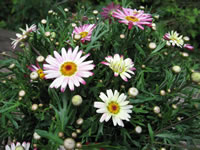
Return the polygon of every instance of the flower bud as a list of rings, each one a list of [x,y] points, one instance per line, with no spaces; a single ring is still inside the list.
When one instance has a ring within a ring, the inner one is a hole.
[[[85,121],[81,118],[80,118],[76,121],[77,125],[79,125],[83,124],[83,121]]]
[[[76,133],[80,134],[81,133],[81,129],[76,129]]]
[[[82,148],[82,144],[79,142],[77,142],[76,145],[77,148]]]
[[[172,108],[175,109],[177,109],[177,105],[173,104],[172,103]]]
[[[45,36],[48,37],[52,34],[48,31],[49,32],[45,32]]]
[[[46,24],[47,22],[47,20],[46,19],[42,19],[41,22],[42,24]]]
[[[191,39],[187,36],[184,36],[183,39],[185,41],[189,41]]]
[[[13,64],[9,65],[8,69],[9,67],[9,69],[13,69],[15,66],[14,62]]]
[[[31,72],[30,77],[33,81],[34,80],[38,78],[39,76],[37,72],[35,71],[33,72]]]
[[[75,148],[75,144],[76,144],[74,140],[75,139],[70,138],[66,138],[64,141],[64,145],[65,149],[68,149],[66,150],[70,149],[74,149]]]
[[[38,109],[38,105],[37,104],[33,104],[31,108],[34,112],[35,111]]]
[[[53,12],[53,10],[49,10],[48,13],[48,14],[52,14]]]
[[[58,46],[59,44],[59,42],[57,42],[54,44]]]
[[[56,38],[56,33],[55,32],[51,32],[51,38]]]
[[[183,57],[188,57],[190,55],[188,53],[184,52],[182,54]]]
[[[41,136],[35,132],[33,135],[33,137],[36,141],[37,140],[41,139]]]
[[[146,69],[146,65],[143,64],[141,67],[144,69],[145,67]]]
[[[159,150],[165,150],[167,149],[163,147]]]
[[[120,38],[123,39],[125,38],[125,35],[124,34],[120,34]]]
[[[70,10],[68,8],[64,8],[64,11],[67,12]]]
[[[98,11],[97,10],[93,10],[93,14],[96,15],[98,14]]]
[[[74,23],[70,24],[73,26],[71,27],[76,27],[76,24]]]
[[[172,69],[173,72],[178,73],[181,71],[181,67],[176,65],[177,66],[173,66]]]
[[[159,106],[155,106],[153,109],[154,113],[159,114],[160,112],[160,107]]]
[[[193,72],[191,76],[192,81],[199,83],[200,81],[200,72]]]
[[[36,59],[36,61],[42,63],[40,62],[44,62],[45,58],[42,56],[38,56]]]
[[[83,101],[81,96],[80,95],[76,95],[72,97],[72,103],[74,106],[78,106],[82,104],[82,100]]]
[[[139,92],[137,88],[133,87],[131,87],[130,89],[129,87],[128,94],[130,97],[136,97],[137,96]]]
[[[75,40],[77,41],[81,39],[81,35],[79,34],[75,34],[74,37]]]
[[[148,46],[149,46],[150,49],[155,49],[157,45],[155,44],[157,43],[151,42],[150,42]]]
[[[72,136],[73,138],[77,138],[77,133],[76,132],[72,132]]]
[[[166,94],[165,90],[160,90],[160,94],[161,96],[165,96]]]
[[[142,133],[142,129],[141,126],[136,126],[135,128],[135,132],[139,134]]]
[[[64,133],[63,132],[59,132],[58,135],[59,137],[63,137],[64,135]]]
[[[25,96],[26,92],[24,90],[20,90],[18,94],[21,98],[22,97]]]
[[[171,93],[171,89],[167,89],[167,92],[170,93]]]
[[[154,17],[155,19],[159,19],[160,16],[159,15],[155,15]]]
[[[140,6],[140,9],[145,9],[145,7],[144,6]]]

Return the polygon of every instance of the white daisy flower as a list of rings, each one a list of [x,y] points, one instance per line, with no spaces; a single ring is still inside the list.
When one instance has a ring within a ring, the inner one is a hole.
[[[167,42],[167,45],[172,45],[173,46],[177,45],[177,46],[182,48],[182,47],[184,44],[183,36],[181,34],[179,37],[179,33],[176,32],[176,31],[172,31],[170,32],[165,34],[163,37]]]
[[[68,84],[70,90],[74,91],[74,86],[79,87],[81,83],[85,85],[86,83],[83,78],[87,78],[93,75],[94,74],[90,71],[95,67],[92,60],[88,61],[84,61],[90,54],[84,55],[86,56],[81,57],[83,51],[78,51],[79,47],[77,46],[74,50],[73,52],[71,48],[68,49],[68,52],[66,52],[65,48],[62,48],[61,52],[62,56],[56,51],[54,51],[54,54],[55,58],[51,56],[52,55],[47,56],[46,61],[48,64],[43,65],[45,77],[47,79],[51,79],[55,78],[55,79],[50,86],[50,88],[57,88],[61,87],[61,91],[64,92]]]
[[[30,146],[30,144],[28,141],[27,143],[25,142],[24,141],[21,146],[21,143],[17,142],[16,145],[13,143],[12,142],[11,146],[6,145],[5,148],[5,150],[23,150],[21,149],[25,150],[29,150]]]
[[[101,63],[110,67],[114,72],[114,76],[116,76],[120,75],[120,76],[123,80],[127,82],[129,80],[126,78],[131,78],[131,75],[129,74],[134,74],[134,72],[133,71],[137,69],[133,67],[134,65],[134,64],[130,58],[126,58],[125,61],[122,55],[121,58],[119,54],[115,54],[114,57],[110,56],[105,57],[105,58],[107,62],[104,61],[102,62]]]
[[[35,32],[37,29],[35,24],[33,24],[33,26],[32,24],[29,28],[27,24],[26,26],[26,30],[25,30],[21,28],[20,29],[22,32],[22,34],[17,33],[17,35],[16,33],[17,39],[10,39],[13,40],[11,44],[13,49],[15,49],[19,42],[21,42],[25,40],[26,38],[27,40],[27,38],[31,32]]]
[[[116,90],[115,89],[114,94],[111,89],[110,89],[106,91],[107,93],[107,95],[105,95],[102,91],[99,96],[103,102],[95,102],[94,105],[95,108],[98,108],[96,112],[99,113],[103,113],[103,114],[100,119],[100,122],[103,122],[105,119],[106,123],[112,116],[112,120],[115,127],[118,123],[118,125],[124,127],[124,124],[122,120],[130,121],[128,120],[132,117],[128,114],[133,112],[132,111],[131,109],[134,107],[132,105],[128,105],[129,101],[126,101],[127,96],[123,93],[120,95],[118,91]]]

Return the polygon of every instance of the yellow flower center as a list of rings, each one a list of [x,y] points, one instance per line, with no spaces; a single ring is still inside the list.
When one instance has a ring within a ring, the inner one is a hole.
[[[88,34],[88,32],[81,32],[80,34],[82,38],[86,37]]]
[[[116,102],[112,101],[108,104],[107,108],[110,113],[114,114],[118,114],[120,110],[120,107],[118,103]]]
[[[45,75],[46,74],[44,74],[42,69],[38,69],[37,72],[40,78],[43,79],[44,79]]]
[[[126,16],[126,18],[125,19],[129,21],[136,22],[140,21],[139,20],[139,19],[133,16]]]
[[[77,70],[77,65],[73,62],[65,62],[65,63],[61,65],[61,69],[60,70],[62,74],[62,75],[67,76],[72,76]]]

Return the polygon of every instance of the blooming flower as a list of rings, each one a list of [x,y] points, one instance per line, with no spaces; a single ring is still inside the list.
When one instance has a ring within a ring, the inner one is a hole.
[[[27,24],[26,26],[26,30],[25,30],[21,28],[20,29],[22,32],[22,34],[17,33],[17,35],[16,33],[17,39],[10,39],[13,40],[11,44],[13,49],[15,49],[19,42],[21,42],[25,40],[26,38],[27,40],[27,38],[31,32],[35,32],[37,29],[35,24],[33,24],[33,26],[32,24],[29,28]]]
[[[115,89],[114,94],[111,89],[110,89],[106,91],[107,93],[107,95],[105,95],[102,91],[99,96],[103,102],[95,102],[94,105],[95,108],[98,108],[96,112],[99,113],[103,113],[103,114],[100,119],[100,122],[103,122],[105,119],[106,123],[112,116],[112,120],[115,127],[118,123],[118,125],[124,127],[123,120],[129,121],[129,117],[130,118],[132,117],[128,114],[131,113],[133,113],[132,112],[131,108],[133,107],[132,105],[128,105],[129,101],[126,101],[127,96],[123,93],[120,95],[118,91],[116,90]]]
[[[7,145],[5,146],[5,150],[17,150],[17,147],[19,150],[21,146],[22,147],[25,149],[23,150],[29,150],[30,146],[30,144],[28,141],[27,143],[25,142],[22,143],[22,146],[21,143],[17,142],[16,145],[13,143],[12,142],[11,147]]]
[[[32,71],[33,72],[37,72],[40,78],[43,79],[45,78],[45,75],[43,71],[40,67],[38,63],[37,62],[35,67],[35,65],[28,66],[28,69]]]
[[[122,55],[120,58],[119,54],[115,54],[114,57],[110,56],[108,56],[105,58],[107,62],[104,61],[102,62],[101,63],[110,67],[114,72],[114,76],[116,76],[120,75],[120,76],[123,80],[127,82],[128,81],[127,78],[131,78],[131,75],[129,74],[134,74],[134,72],[133,71],[137,69],[133,67],[134,65],[134,64],[130,58],[128,58],[124,60]]]
[[[184,44],[184,48],[188,49],[189,50],[193,50],[195,48],[189,44]]]
[[[79,47],[77,46],[74,50],[73,52],[71,48],[68,49],[68,52],[66,52],[65,48],[62,48],[61,52],[62,56],[56,51],[54,51],[54,54],[55,58],[50,55],[46,58],[46,62],[49,63],[43,65],[45,70],[44,73],[46,74],[45,77],[47,79],[51,79],[56,78],[52,83],[49,88],[56,88],[61,87],[61,91],[64,92],[68,84],[70,90],[74,90],[74,86],[79,87],[80,83],[85,84],[87,83],[83,80],[83,78],[87,78],[93,75],[93,73],[89,71],[93,69],[95,65],[94,65],[92,60],[83,62],[90,54],[88,54],[82,57],[81,56],[83,52],[82,51],[78,51]]]
[[[72,37],[75,37],[73,36],[77,34],[81,35],[81,42],[84,43],[86,41],[90,41],[91,39],[92,32],[95,27],[96,29],[96,25],[94,24],[86,24],[84,25],[79,27],[75,27],[72,33]]]
[[[167,45],[171,45],[172,43],[172,47],[173,46],[177,45],[178,47],[182,47],[184,43],[183,39],[181,38],[184,36],[180,35],[179,37],[179,33],[175,32],[177,31],[172,31],[170,32],[165,34],[163,37],[167,42]]]
[[[114,11],[121,8],[121,6],[119,5],[115,5],[113,2],[109,4],[106,8],[102,8],[103,12],[100,13],[103,18],[105,19],[109,19],[110,24],[111,22],[111,18]]]
[[[131,29],[133,25],[134,26],[137,26],[143,30],[145,28],[141,25],[144,25],[151,26],[152,22],[152,16],[149,14],[144,13],[144,11],[140,10],[133,9],[135,10],[128,8],[122,8],[122,10],[118,9],[115,11],[114,11],[112,16],[118,19],[120,19],[120,21],[118,22],[128,25],[128,28]]]

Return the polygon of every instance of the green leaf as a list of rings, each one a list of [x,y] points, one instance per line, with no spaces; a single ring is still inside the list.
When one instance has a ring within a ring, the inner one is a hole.
[[[154,141],[154,133],[150,124],[148,122],[148,127],[149,135],[151,139],[151,143],[155,142]]]

